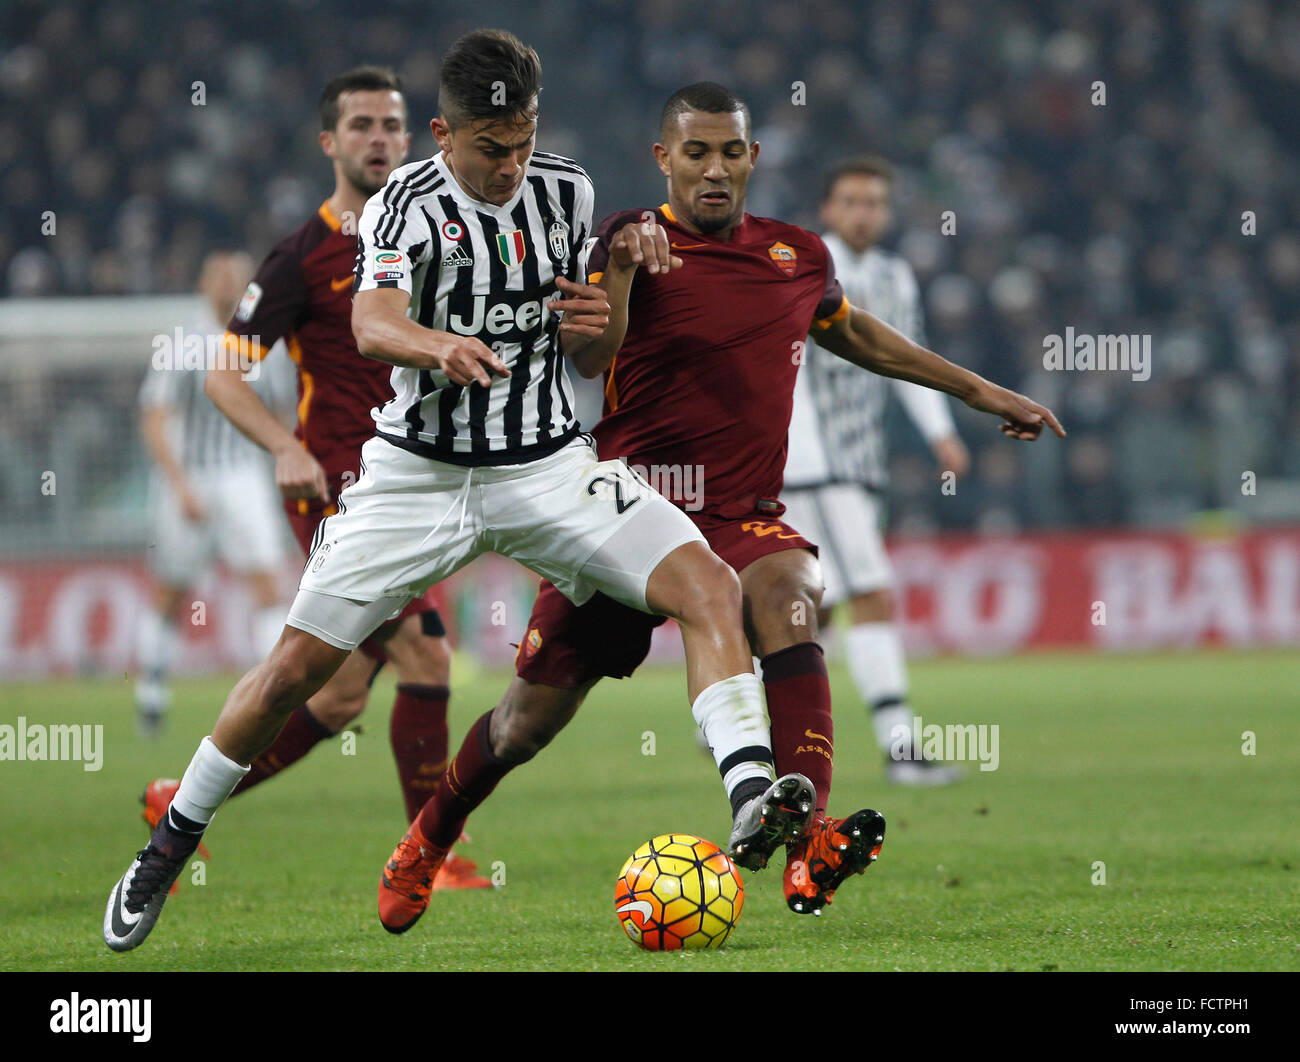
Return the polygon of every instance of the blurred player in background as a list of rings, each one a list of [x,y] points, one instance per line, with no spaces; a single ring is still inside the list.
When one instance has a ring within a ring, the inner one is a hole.
[[[245,580],[254,604],[253,643],[259,656],[276,642],[287,607],[278,598],[278,574],[285,559],[284,524],[265,453],[242,437],[211,403],[204,392],[207,373],[201,368],[184,368],[177,350],[172,364],[152,366],[140,392],[140,433],[155,467],[150,495],[155,537],[147,558],[157,583],[151,607],[142,614],[137,632],[136,704],[138,728],[147,735],[160,734],[171,699],[168,680],[179,645],[178,626],[189,620],[189,594],[218,556]],[[184,338],[202,338],[219,335],[253,272],[253,262],[246,253],[216,252],[205,258],[197,287],[204,301],[204,316],[181,330]],[[282,377],[277,390],[275,374],[259,374],[256,386],[274,417],[293,405]]]
[[[375,434],[371,411],[392,399],[391,366],[361,356],[351,330],[353,273],[357,256],[356,224],[368,198],[380,190],[410,149],[406,107],[398,77],[388,69],[368,66],[352,69],[327,83],[319,103],[321,150],[333,161],[335,191],[305,223],[274,246],[229,318],[227,340],[232,346],[251,341],[253,357],[262,358],[282,339],[298,371],[297,427],[291,432],[275,418],[236,367],[209,374],[207,391],[229,433],[232,425],[275,457],[275,476],[296,538],[307,555],[322,519],[338,511],[335,498],[360,476],[361,446]],[[256,759],[234,792],[241,793],[292,765],[322,740],[334,736],[365,709],[372,680],[385,661],[391,661],[399,676],[389,733],[408,821],[418,813],[447,766],[450,654],[443,625],[430,593],[415,597],[396,619],[383,624],[355,650],[324,687],[292,713],[274,743]],[[474,872],[474,863],[452,854],[441,869],[436,888],[487,888],[492,882]],[[155,826],[180,785],[176,779],[159,779],[146,792],[146,819]],[[270,650],[284,625],[284,610],[279,610],[275,633],[262,648]]]
[[[905,381],[862,372],[817,343],[815,332],[809,339],[796,384],[783,496],[788,520],[818,543],[824,586],[820,621],[824,629],[834,606],[847,599],[850,616],[847,644],[849,669],[861,697],[871,711],[878,742],[886,755],[886,775],[893,783],[943,786],[959,779],[959,770],[922,757],[912,741],[912,724],[902,643],[894,618],[893,575],[881,535],[881,503],[888,478],[883,417],[890,392],[895,394],[933,451],[941,470],[962,476],[970,461],[942,393]],[[920,345],[925,341],[919,285],[905,259],[875,247],[891,223],[892,167],[883,159],[865,157],[844,161],[831,172],[824,187],[820,212],[827,231],[823,237],[848,298]]]

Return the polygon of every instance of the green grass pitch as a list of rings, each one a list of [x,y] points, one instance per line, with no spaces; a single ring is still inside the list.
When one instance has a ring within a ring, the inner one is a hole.
[[[377,876],[405,826],[386,732],[392,687],[381,677],[351,757],[338,742],[323,744],[289,772],[225,806],[210,831],[205,884],[183,883],[145,946],[124,956],[109,953],[99,935],[107,893],[146,836],[136,798],[151,776],[181,774],[198,739],[209,730],[231,678],[181,683],[167,736],[150,744],[134,736],[130,683],[124,679],[0,686],[0,723],[104,723],[104,768],[89,773],[76,763],[0,762],[0,970],[1300,970],[1299,659],[1295,654],[1210,652],[1143,656],[1034,655],[1008,659],[923,661],[912,666],[912,705],[927,723],[998,723],[1000,766],[945,790],[890,787],[843,665],[834,666],[837,768],[832,812],[875,806],[890,823],[880,862],[847,884],[821,919],[787,912],[777,867],[745,876],[746,904],[738,929],[720,951],[650,954],[631,946],[613,915],[613,881],[626,856],[655,833],[690,831],[724,844],[730,823],[716,770],[695,742],[680,670],[660,670],[601,685],[567,730],[537,760],[509,776],[468,824],[474,842],[463,850],[485,869],[503,863],[504,887],[488,892],[437,894],[422,922],[401,938],[384,933],[374,912]],[[474,718],[494,702],[508,676],[461,669],[452,704],[453,751]],[[1244,731],[1255,734],[1255,755],[1243,755]]]

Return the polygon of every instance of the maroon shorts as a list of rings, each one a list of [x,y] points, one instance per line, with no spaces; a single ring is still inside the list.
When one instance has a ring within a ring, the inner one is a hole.
[[[650,647],[653,630],[665,621],[663,617],[645,613],[598,593],[583,606],[576,606],[548,581],[543,581],[515,660],[517,673],[523,680],[561,688],[573,688],[594,677],[629,677],[645,658]],[[817,553],[817,547],[781,520],[767,517],[728,518],[688,513],[714,552],[738,573],[763,556],[788,549],[801,548]]]
[[[444,636],[446,632],[439,609],[442,597],[437,586],[431,588],[423,595],[412,599],[397,617],[382,624],[358,647],[368,656],[383,664],[388,658],[381,644],[390,637],[398,624],[408,616],[420,615],[423,632],[431,637]],[[285,500],[285,509],[290,525],[304,555],[310,555],[316,530],[325,518],[337,512],[337,505],[331,504],[324,510],[310,511],[305,501]]]

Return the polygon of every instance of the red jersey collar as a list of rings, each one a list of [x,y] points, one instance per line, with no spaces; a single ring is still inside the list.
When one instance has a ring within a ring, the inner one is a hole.
[[[669,204],[665,202],[660,206],[659,210],[668,221],[692,235],[701,239],[708,240],[724,245],[739,242],[739,238],[745,233],[749,217],[747,213],[742,213],[742,217],[732,232],[729,240],[724,241],[713,235],[696,233],[686,229],[676,217]]]

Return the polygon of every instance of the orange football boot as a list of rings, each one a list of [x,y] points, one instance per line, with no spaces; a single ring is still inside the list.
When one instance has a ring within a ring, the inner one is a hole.
[[[432,891],[489,888],[493,887],[493,881],[477,873],[477,865],[474,861],[460,856],[454,851],[449,851],[441,867],[434,878]]]
[[[399,934],[409,930],[427,909],[434,881],[450,850],[432,845],[420,832],[417,821],[412,822],[381,874],[378,892],[378,907],[381,923],[390,933]]]
[[[823,907],[831,902],[836,890],[848,876],[862,873],[877,859],[882,847],[886,821],[877,811],[865,809],[842,819],[821,819],[814,822],[807,832],[787,849],[787,862],[783,882],[788,905],[794,913],[820,915]]]

